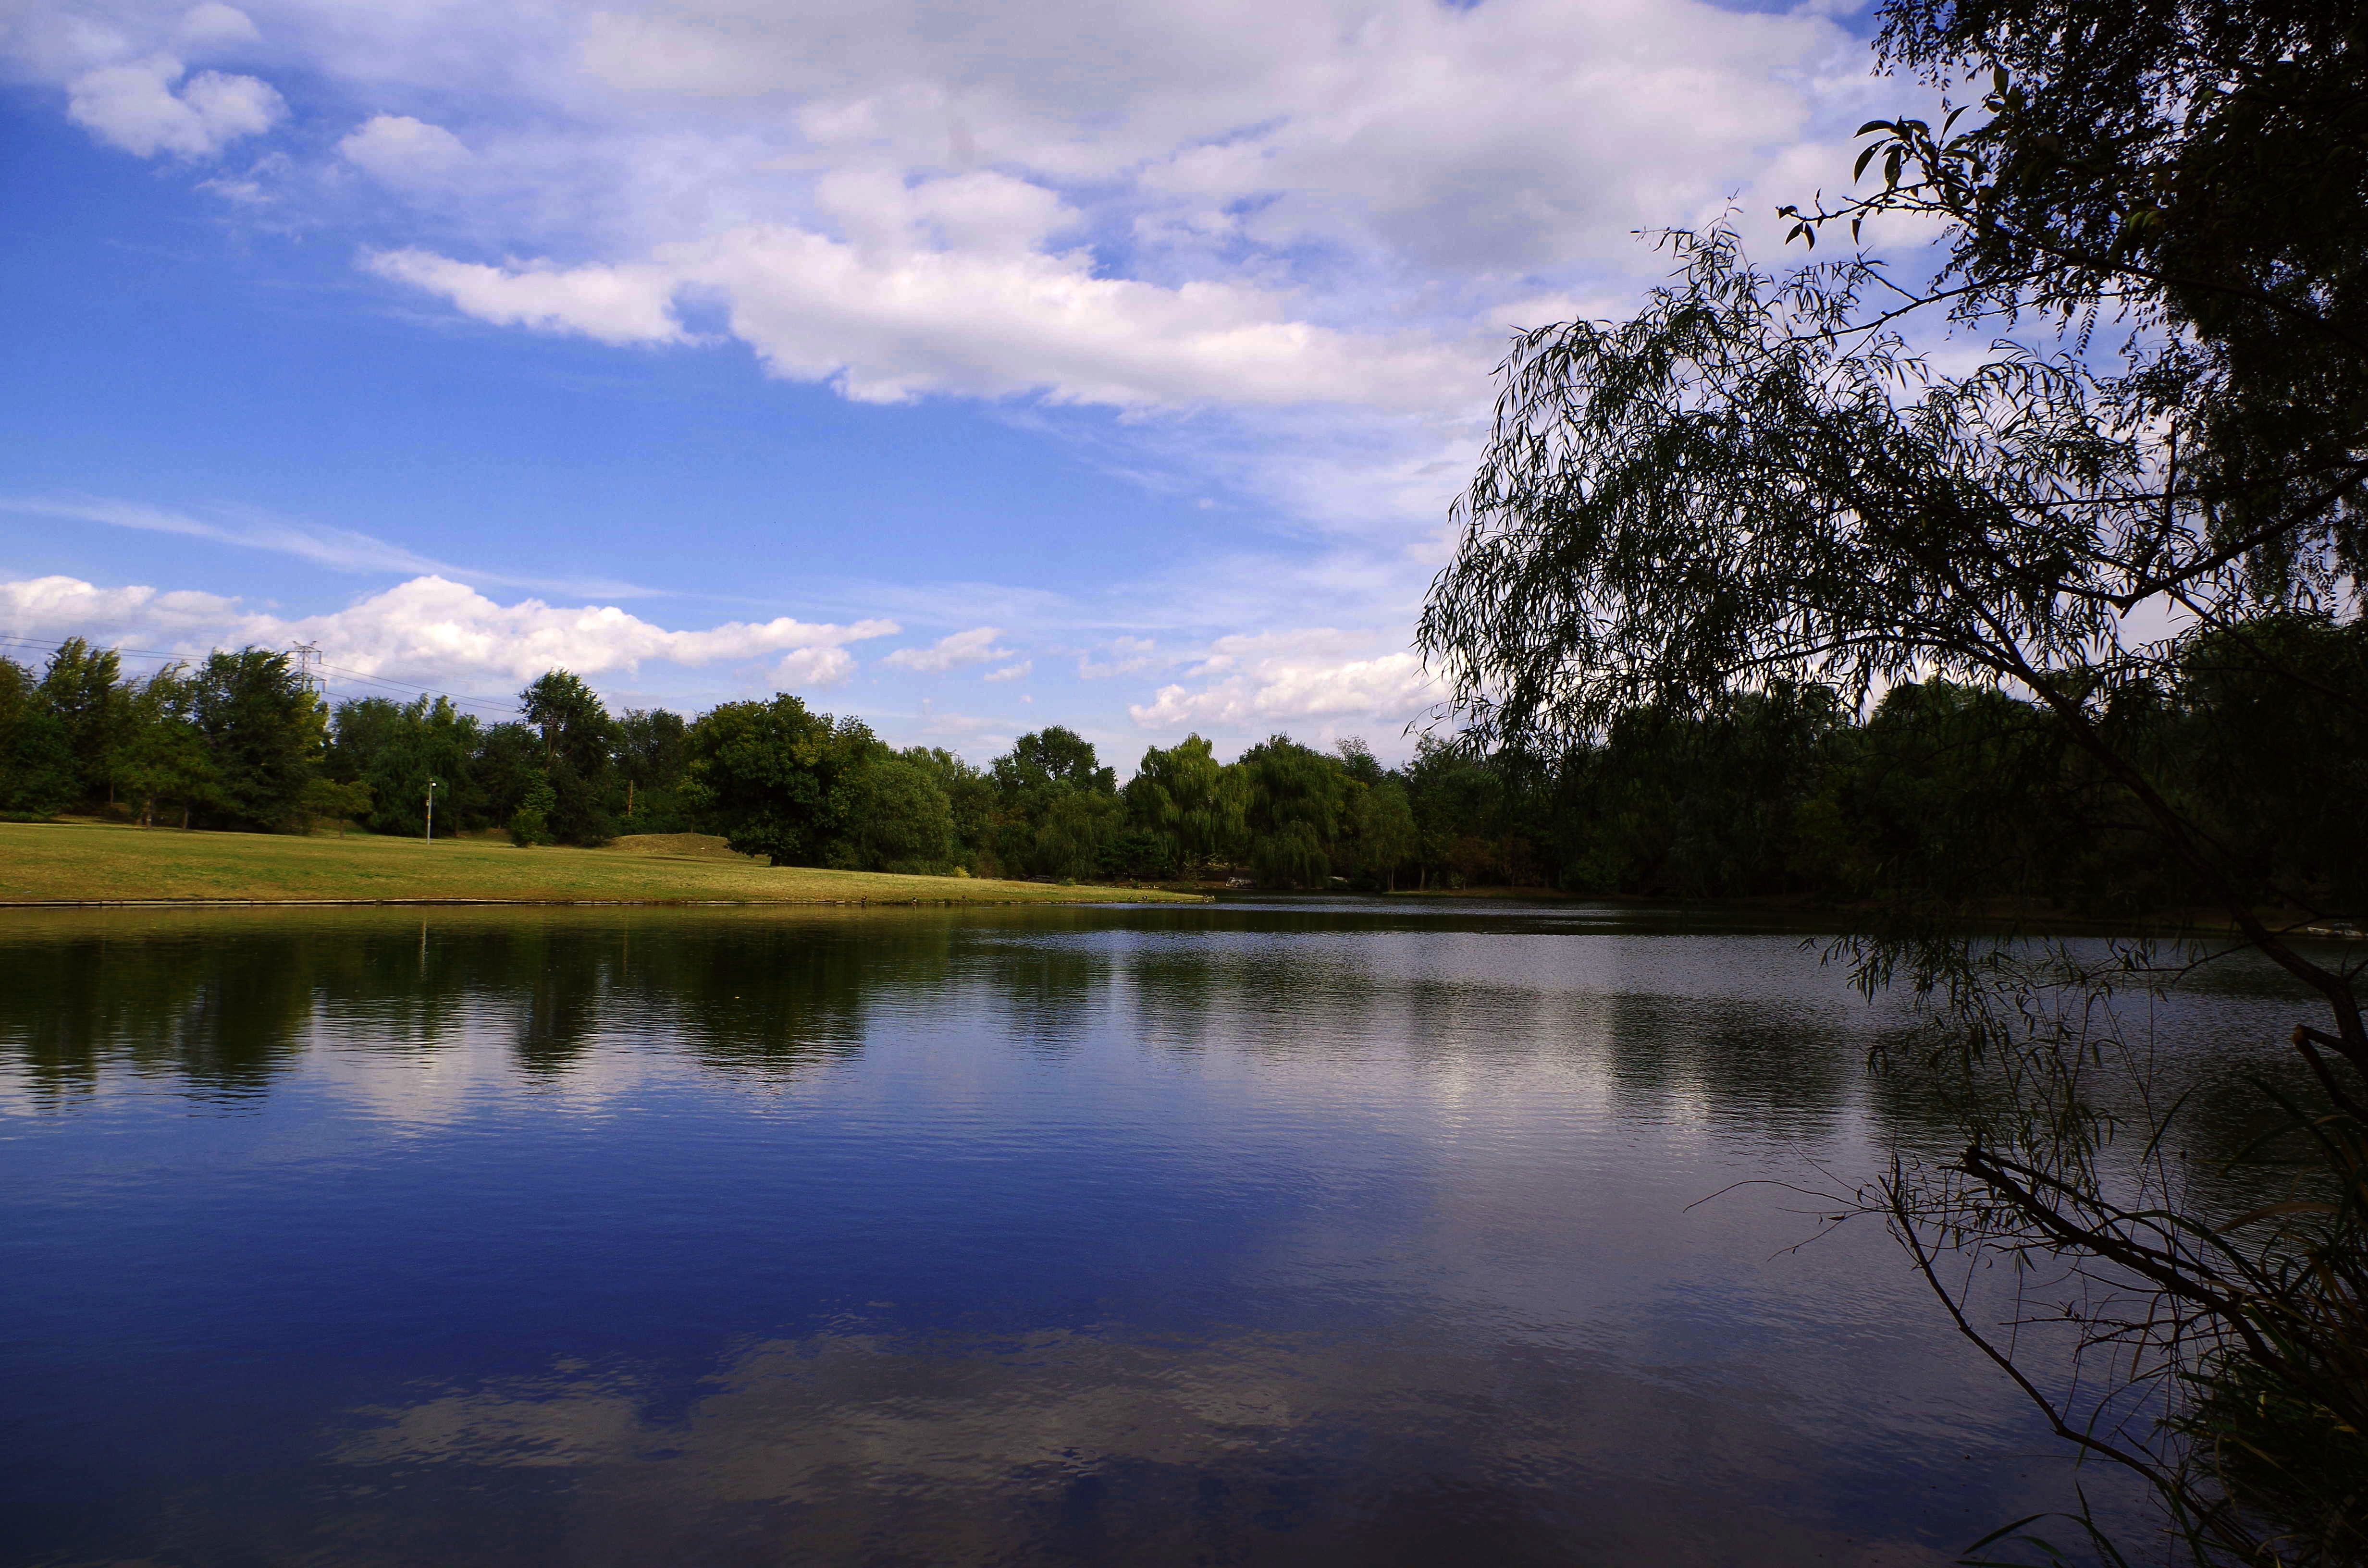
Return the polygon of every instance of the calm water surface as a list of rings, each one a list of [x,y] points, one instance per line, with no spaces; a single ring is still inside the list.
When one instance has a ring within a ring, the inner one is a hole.
[[[1587,907],[1338,904],[788,915],[760,912],[13,915],[0,947],[0,1562],[49,1563],[1941,1563],[1997,1523],[2069,1501],[2075,1472],[2016,1398],[1947,1328],[1888,1238],[1862,1224],[1816,1241],[1816,1202],[1759,1179],[1851,1185],[1919,1128],[1918,1108],[1861,1070],[1890,1014],[1870,1010],[1793,935],[1705,928]]]

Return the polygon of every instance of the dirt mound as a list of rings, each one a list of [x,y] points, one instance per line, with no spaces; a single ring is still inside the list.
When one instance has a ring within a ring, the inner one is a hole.
[[[683,833],[623,835],[612,840],[609,847],[612,850],[639,855],[730,860],[756,863],[755,858],[738,854],[729,849],[724,838],[719,835]]]

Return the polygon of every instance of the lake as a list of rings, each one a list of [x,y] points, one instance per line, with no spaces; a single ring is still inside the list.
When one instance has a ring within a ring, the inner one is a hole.
[[[0,936],[0,1560],[12,1564],[1276,1563],[1941,1564],[1999,1523],[2070,1503],[2076,1480],[2112,1516],[2127,1494],[2067,1455],[1943,1317],[1892,1239],[1864,1220],[1822,1236],[1816,1190],[1865,1180],[1893,1145],[1945,1134],[1865,1053],[1899,1012],[1864,1004],[1797,934],[1609,905],[1242,900],[1212,906],[830,912],[651,910],[10,913]],[[2215,1000],[2213,1028],[2273,1042],[2291,1020],[2271,996]]]

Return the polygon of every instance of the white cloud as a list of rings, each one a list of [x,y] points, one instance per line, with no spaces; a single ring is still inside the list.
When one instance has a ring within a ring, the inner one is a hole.
[[[1116,9],[1068,0],[1018,9],[983,0],[676,0],[660,7],[577,0],[518,8],[322,2],[271,13],[270,50],[359,120],[333,155],[408,204],[410,233],[362,258],[368,269],[497,325],[582,333],[611,344],[683,342],[682,294],[711,298],[776,375],[834,382],[856,399],[1027,395],[1131,408],[1322,403],[1445,415],[1479,403],[1508,302],[1567,292],[1574,277],[1638,277],[1632,229],[1713,215],[1736,196],[1754,213],[1792,196],[1863,108],[1864,48],[1816,6],[1758,15],[1692,0],[1154,0]],[[255,24],[233,6],[112,0],[103,25],[52,0],[33,0],[0,51],[70,90],[74,116],[119,146],[201,157],[285,117],[278,93],[258,78],[205,71],[177,88],[184,58],[256,44]],[[349,186],[296,178],[317,199],[361,199]]]
[[[1436,699],[1436,692],[1415,653],[1400,651],[1341,657],[1374,640],[1326,628],[1289,632],[1221,637],[1191,674],[1201,684],[1173,683],[1160,687],[1151,703],[1129,706],[1129,715],[1141,729],[1165,732],[1191,727],[1239,733],[1305,721],[1362,720],[1395,728],[1411,722]]]
[[[331,613],[290,619],[246,609],[235,599],[141,586],[105,588],[68,576],[0,583],[0,629],[21,635],[74,634],[193,656],[218,646],[317,642],[328,665],[360,675],[404,678],[527,677],[559,665],[586,676],[637,670],[647,660],[698,665],[784,654],[776,671],[786,684],[822,685],[854,667],[846,644],[897,632],[894,620],[866,619],[848,624],[805,622],[785,617],[760,623],[734,622],[700,631],[669,631],[613,606],[555,606],[532,597],[504,606],[466,585],[436,576],[417,577]]]
[[[843,648],[836,645],[798,648],[781,659],[774,670],[775,686],[782,689],[824,687],[839,683],[854,671],[857,661]],[[882,624],[893,631],[893,623],[867,623],[861,625]]]
[[[103,66],[80,74],[69,84],[68,116],[106,142],[142,157],[166,152],[191,159],[211,156],[233,141],[265,132],[286,114],[286,105],[275,88],[256,77],[206,71],[182,81],[186,67],[178,58],[156,53],[138,61]]]
[[[1398,722],[1425,705],[1406,621],[1448,546],[1443,509],[1470,473],[1506,333],[1574,313],[1619,315],[1662,265],[1630,231],[1714,218],[1733,200],[1759,245],[1774,205],[1841,182],[1852,125],[1918,101],[1912,84],[1872,82],[1864,45],[1821,4],[1755,12],[1684,0],[1144,0],[1117,8],[1086,0],[559,0],[526,6],[325,0],[241,11],[211,0],[30,0],[0,9],[0,64],[49,88],[97,136],[139,153],[199,158],[259,137],[252,169],[216,169],[208,187],[289,229],[344,239],[370,277],[491,326],[674,350],[743,347],[774,374],[878,403],[937,395],[999,399],[998,416],[1067,446],[1079,464],[1208,512],[1208,542],[1183,544],[1157,581],[1041,604],[1022,590],[968,584],[864,584],[848,600],[942,628],[991,605],[1020,649],[1076,654],[1079,677],[1137,676],[1144,725]],[[360,569],[490,585],[505,580],[355,534],[206,512],[201,536]],[[1026,662],[977,630],[884,661],[917,674]],[[845,647],[820,643],[748,653],[784,684],[817,685],[852,673]],[[624,587],[509,580],[553,603],[623,598]],[[1253,647],[1237,636],[1320,618],[1350,631]],[[267,81],[304,82],[300,125]]]
[[[1116,9],[1068,0],[1018,9],[983,0],[563,0],[531,8],[324,1],[270,12],[271,58],[308,72],[316,101],[353,105],[333,159],[406,202],[410,233],[361,257],[368,270],[491,324],[635,345],[688,342],[680,306],[710,302],[773,372],[881,403],[939,393],[1147,408],[1283,409],[1306,403],[1463,419],[1479,409],[1509,306],[1650,270],[1629,231],[1793,197],[1864,107],[1864,47],[1816,6],[1760,15],[1690,0],[1153,0]],[[184,59],[259,42],[246,14],[217,0],[112,0],[100,13],[33,0],[0,29],[0,53],[71,90],[72,114],[120,146],[199,157],[285,116],[279,96],[259,78],[204,72],[176,90]],[[309,199],[366,200],[369,188],[292,172],[279,185]],[[268,192],[254,179],[213,187],[256,207]],[[1438,451],[1439,430],[1403,431],[1416,453]]]
[[[1161,662],[1155,641],[1145,638],[1124,636],[1110,640],[1104,648],[1109,656],[1099,663],[1087,655],[1079,655],[1076,673],[1081,678],[1095,679],[1136,673],[1156,667]]]
[[[217,0],[208,0],[186,12],[176,28],[181,42],[196,50],[260,42],[260,33],[246,13]]]
[[[1475,386],[1485,381],[1486,353],[1477,346],[1440,345],[1420,336],[1350,334],[1292,319],[1283,298],[1266,290],[1212,280],[1168,286],[1099,275],[1091,253],[1041,254],[998,243],[965,251],[929,248],[917,241],[865,247],[787,225],[746,225],[700,242],[660,247],[644,264],[493,267],[413,250],[374,255],[367,263],[379,275],[441,296],[464,312],[493,323],[582,333],[612,344],[683,342],[674,299],[693,289],[726,302],[731,328],[782,379],[834,382],[854,401],[894,403],[926,392],[996,396],[1039,392],[1055,402],[1131,406],[1212,403],[1252,405],[1332,402],[1410,409],[1437,404],[1443,388]]]
[[[1011,658],[1014,651],[996,645],[996,640],[1001,633],[997,627],[983,626],[948,635],[927,648],[905,648],[894,651],[882,662],[888,665],[922,673],[941,673],[962,665]]]
[[[590,267],[564,270],[535,267],[518,270],[451,260],[424,251],[405,250],[367,256],[365,267],[382,277],[440,295],[465,312],[495,324],[580,333],[613,345],[680,342],[687,336],[673,314],[672,298],[683,280],[655,267]]]
[[[473,157],[466,144],[448,129],[407,116],[381,114],[374,117],[339,142],[338,151],[345,159],[386,184],[402,188],[441,184],[472,165]]]
[[[1031,673],[1033,668],[1032,661],[1021,661],[986,673],[981,679],[989,682],[1001,682],[1022,678]]]
[[[469,577],[484,582],[607,597],[643,597],[649,591],[627,584],[518,575],[455,566],[359,531],[296,523],[235,507],[212,519],[139,502],[100,497],[0,497],[0,513],[94,523],[281,553],[336,571],[357,573],[390,572]]]
[[[1722,199],[1761,149],[1785,141],[1811,113],[1807,76],[1850,40],[1812,8],[1788,15],[1744,15],[1686,0],[1497,0],[1470,7],[1420,1],[1157,0],[1119,8],[1055,3],[1020,9],[973,0],[680,0],[659,10],[601,9],[583,30],[582,64],[642,102],[688,99],[755,117],[789,105],[806,158],[914,170],[996,166],[1055,187],[1132,187],[1132,231],[1201,251],[1243,238],[1287,242],[1305,234],[1517,269],[1561,258],[1574,237],[1623,232],[1641,205]]]
[[[100,587],[69,576],[54,575],[0,584],[0,629],[16,635],[82,635],[97,642],[118,642],[145,638],[187,646],[211,645],[191,642],[239,623],[244,617],[236,599],[192,591],[162,592],[151,586]]]

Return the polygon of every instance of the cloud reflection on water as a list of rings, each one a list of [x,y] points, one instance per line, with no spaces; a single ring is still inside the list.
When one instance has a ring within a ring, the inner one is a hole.
[[[1142,1341],[1064,1332],[991,1339],[829,1333],[748,1346],[671,1409],[653,1409],[655,1388],[631,1372],[572,1367],[360,1413],[336,1457],[381,1487],[438,1495],[437,1524],[404,1544],[457,1564],[487,1560],[469,1548],[469,1514],[531,1497],[542,1528],[571,1541],[599,1538],[611,1562],[699,1560],[720,1540],[742,1540],[777,1562],[1699,1562],[1941,1564],[1952,1553],[1800,1517],[1797,1431],[1770,1411],[1511,1343],[1440,1339],[1411,1329],[1385,1335],[1256,1335]],[[1704,1491],[1723,1499],[1714,1511],[1691,1506]]]
[[[1702,930],[1587,909],[1397,910],[1308,904],[1276,908],[786,915],[772,911],[102,915],[28,921],[0,935],[0,1247],[15,1247],[20,1372],[81,1438],[27,1425],[13,1483],[51,1538],[88,1558],[175,1551],[189,1564],[749,1562],[1936,1562],[2006,1518],[2069,1502],[2069,1477],[2015,1396],[1955,1340],[1878,1229],[1787,1252],[1816,1226],[1784,1192],[1728,1185],[1821,1165],[1844,1179],[1944,1126],[1905,1080],[1869,1078],[1863,1053],[1896,1016],[1866,1009],[1789,934]],[[105,1475],[111,1513],[75,1513],[84,1475]],[[252,1397],[275,1413],[249,1427],[222,1414]]]

